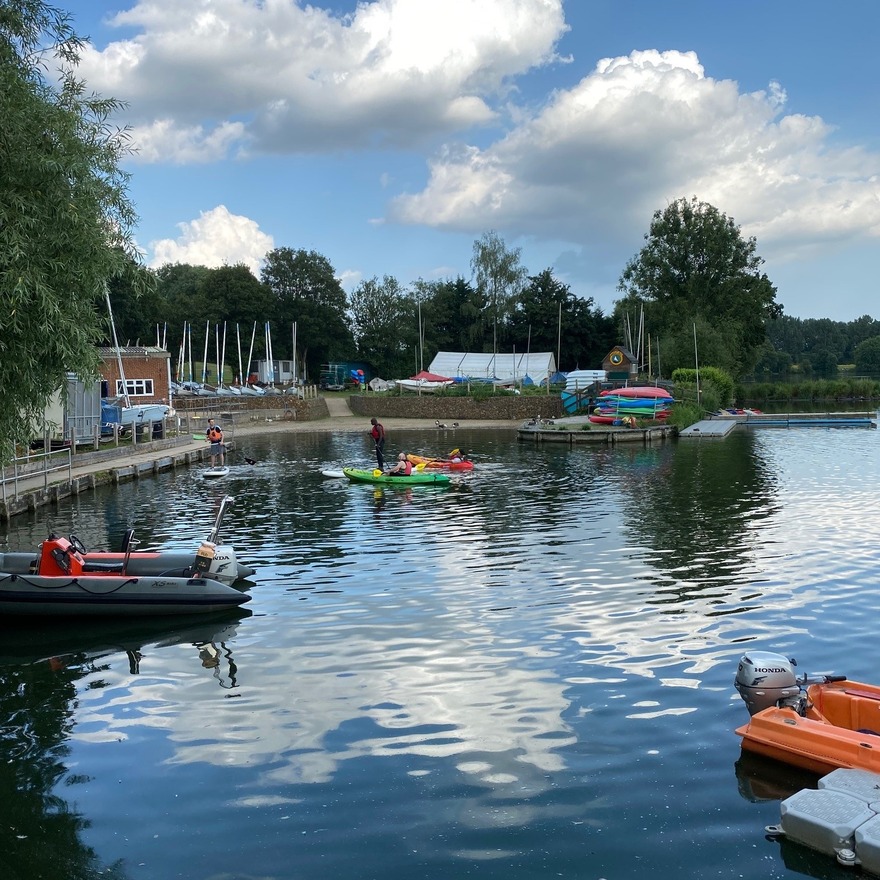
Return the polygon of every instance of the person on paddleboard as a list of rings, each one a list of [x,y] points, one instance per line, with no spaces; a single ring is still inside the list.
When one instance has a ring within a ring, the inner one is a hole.
[[[223,431],[215,422],[213,418],[209,418],[206,433],[206,438],[210,444],[211,468],[215,467],[217,458],[219,457],[220,463],[220,467],[224,467],[225,457],[225,453],[223,443]]]
[[[371,426],[370,435],[374,441],[377,460],[377,465],[380,470],[384,470],[384,457],[385,429],[375,416],[370,420]]]

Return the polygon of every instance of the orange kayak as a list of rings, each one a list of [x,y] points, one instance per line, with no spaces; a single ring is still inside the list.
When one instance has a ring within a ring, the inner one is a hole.
[[[466,459],[448,458],[443,458],[433,459],[412,454],[408,454],[407,458],[413,465],[424,464],[426,469],[470,470],[473,469],[473,462]]]

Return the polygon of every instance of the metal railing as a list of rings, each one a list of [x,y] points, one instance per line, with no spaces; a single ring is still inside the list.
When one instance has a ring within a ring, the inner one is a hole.
[[[66,471],[68,481],[72,480],[72,448],[38,452],[21,457],[14,457],[7,467],[3,468],[0,480],[3,502],[16,498],[22,490],[20,486],[25,480],[31,490],[35,481],[42,480],[43,489],[47,489],[49,484],[49,475]]]

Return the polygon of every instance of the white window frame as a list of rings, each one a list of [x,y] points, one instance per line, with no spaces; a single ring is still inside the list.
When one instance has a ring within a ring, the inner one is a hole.
[[[153,396],[154,392],[154,379],[134,379],[126,378],[124,388],[122,379],[116,379],[116,392],[117,396],[123,396],[127,392],[128,397],[142,397]]]

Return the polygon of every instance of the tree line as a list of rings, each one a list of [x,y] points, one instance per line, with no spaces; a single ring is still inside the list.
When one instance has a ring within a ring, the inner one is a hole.
[[[428,366],[438,351],[485,352],[551,351],[559,356],[561,370],[596,367],[616,341],[616,323],[590,300],[579,297],[549,269],[530,276],[520,260],[520,250],[508,248],[497,232],[487,232],[473,244],[472,277],[416,281],[406,289],[392,275],[364,280],[349,294],[343,289],[329,260],[317,251],[279,247],[267,253],[258,278],[243,264],[215,268],[171,263],[149,273],[146,293],[136,290],[126,277],[112,280],[109,288],[119,343],[162,344],[172,352],[179,353],[187,322],[200,358],[207,334],[209,361],[216,362],[216,327],[225,325],[227,334],[244,332],[248,351],[254,325],[260,328],[254,339],[254,358],[267,357],[263,326],[269,322],[273,359],[297,360],[297,375],[315,383],[324,363],[359,361],[369,364],[372,375],[390,379],[407,377]],[[238,353],[226,345],[226,366],[237,367]]]
[[[856,373],[866,375],[880,375],[880,322],[867,314],[848,323],[829,319],[801,319],[784,315],[767,323],[767,337],[762,347],[752,373],[755,378],[770,376],[784,376],[795,371],[801,375],[824,377],[834,376],[841,366],[853,367]]]

